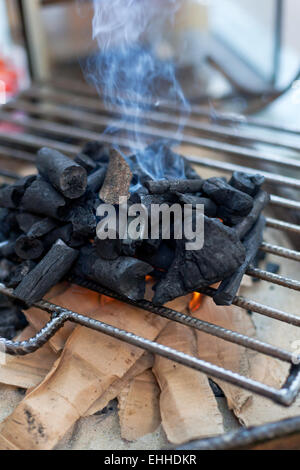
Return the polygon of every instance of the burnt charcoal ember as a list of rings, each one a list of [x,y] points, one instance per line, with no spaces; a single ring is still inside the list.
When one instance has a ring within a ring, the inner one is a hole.
[[[38,152],[37,157],[36,164],[40,174],[46,179],[65,197],[69,199],[76,199],[80,197],[85,193],[87,186],[87,173],[85,169],[69,158],[57,151],[49,148],[43,148]]]
[[[244,192],[253,197],[257,194],[263,184],[265,180],[264,176],[258,174],[252,175],[242,172],[234,172],[230,181],[229,180],[229,184],[240,191]]]
[[[96,170],[97,168],[97,163],[91,158],[88,155],[81,153],[75,157],[74,161],[85,169],[87,172],[89,174]]]
[[[56,243],[32,271],[29,272],[15,290],[15,296],[29,306],[42,299],[47,292],[60,281],[61,281],[71,268],[75,261],[79,252],[67,246],[62,240],[58,240]]]
[[[203,192],[212,199],[213,199],[216,204],[220,206],[223,206],[229,210],[236,215],[243,216],[247,216],[250,212],[253,206],[253,198],[247,194],[234,188],[221,178],[215,178],[211,178],[205,181],[202,188]]]
[[[175,258],[165,277],[155,286],[155,295],[153,301],[156,304],[161,305],[175,298],[196,290],[202,287],[208,286],[220,281],[234,273],[245,261],[245,249],[234,230],[223,225],[220,221],[204,216],[204,231],[205,235],[203,248],[199,250],[186,250],[185,244],[186,240],[178,240],[176,244]]]
[[[244,216],[239,215],[227,208],[223,206],[218,206],[216,216],[220,219],[227,225],[231,226],[235,226],[242,222],[244,220]]]
[[[231,305],[239,289],[243,277],[248,267],[254,260],[263,240],[263,233],[266,223],[265,218],[261,215],[260,217],[254,226],[244,239],[243,244],[246,251],[246,255],[244,263],[238,268],[236,272],[229,277],[223,280],[218,288],[216,293],[213,298],[215,303],[218,305]]]
[[[100,192],[100,199],[106,203],[111,204],[120,204],[120,198],[129,198],[129,190],[132,178],[132,174],[129,165],[119,152],[113,150],[110,155],[109,163],[105,179]]]
[[[18,214],[17,213],[16,218],[19,229],[23,232],[27,234],[33,226],[37,223],[42,221],[43,219],[42,217],[26,212],[22,212]]]
[[[23,195],[28,186],[36,179],[36,175],[32,175],[19,179],[16,183],[9,185],[4,185],[0,190],[0,206],[6,208],[13,209],[18,206]]]
[[[161,180],[162,181],[146,181],[145,185],[151,194],[162,194],[170,192],[191,193],[197,193],[201,191],[204,181],[198,177],[198,179],[193,179],[189,180],[185,179]]]
[[[88,180],[87,187],[92,193],[98,193],[102,187],[106,176],[107,171],[107,167],[103,167],[88,176]]]
[[[60,219],[62,210],[66,205],[65,199],[47,182],[41,178],[39,178],[31,184],[26,190],[24,195],[21,201],[21,208],[26,211],[56,219]]]
[[[98,255],[102,258],[106,260],[115,260],[120,256],[122,249],[122,241],[118,238],[114,239],[110,239],[108,238],[104,240],[102,240],[96,237],[95,242],[96,251]]]
[[[42,241],[38,239],[34,238],[30,238],[26,235],[22,235],[15,241],[15,252],[19,258],[26,260],[33,260],[37,259],[41,257],[44,251],[44,246]]]
[[[16,288],[24,278],[36,265],[36,263],[30,260],[26,261],[22,262],[24,263],[19,264],[13,269],[11,271],[9,275],[5,281],[6,286],[10,288]]]
[[[114,260],[105,260],[97,256],[94,247],[85,247],[80,251],[80,256],[75,268],[75,273],[82,277],[86,277],[120,294],[133,300],[140,300],[144,298],[145,290],[145,276],[154,270],[150,265],[135,258],[121,256]]]
[[[179,201],[184,204],[189,204],[193,206],[193,208],[196,208],[196,205],[203,205],[204,207],[204,212],[206,216],[211,217],[216,217],[218,208],[217,206],[211,199],[191,194],[185,194],[177,193]]]
[[[241,240],[253,226],[259,217],[261,213],[268,203],[269,203],[270,197],[264,190],[260,190],[254,199],[253,207],[251,211],[239,224],[235,226],[235,230]]]
[[[91,141],[84,145],[83,150],[82,148],[82,153],[90,157],[90,158],[98,163],[103,164],[107,164],[109,161],[110,152],[110,148],[108,145],[102,144],[96,141]]]
[[[28,238],[34,239],[35,238],[40,238],[44,236],[54,229],[57,225],[55,221],[54,220],[49,218],[45,218],[33,224],[27,233]]]
[[[175,251],[167,242],[163,241],[159,241],[159,247],[151,254],[144,251],[143,246],[137,251],[137,257],[142,260],[146,262],[158,270],[168,270],[172,263],[174,259],[175,255]]]

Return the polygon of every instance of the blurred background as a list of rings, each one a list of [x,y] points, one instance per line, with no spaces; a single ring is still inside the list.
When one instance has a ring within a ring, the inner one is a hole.
[[[215,106],[242,113],[258,112],[288,89],[280,103],[280,111],[276,111],[278,100],[272,110],[272,119],[282,119],[282,106],[289,106],[289,112],[286,120],[300,126],[298,108],[300,101],[300,82],[297,77],[300,66],[300,42],[298,38],[298,26],[300,15],[300,1],[295,0],[182,0],[174,21],[159,42],[149,35],[143,39],[161,60],[172,60],[176,63],[177,74],[187,97],[193,103],[201,103],[208,100]],[[62,77],[83,78],[81,63],[99,47],[92,39],[93,4],[88,0],[61,1],[57,0],[0,0],[0,93],[4,86],[8,98],[28,86],[31,80],[46,80],[52,77]],[[161,8],[165,8],[164,0],[160,0]]]

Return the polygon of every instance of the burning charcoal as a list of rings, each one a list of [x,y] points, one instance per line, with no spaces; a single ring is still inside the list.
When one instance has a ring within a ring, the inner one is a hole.
[[[29,236],[22,235],[16,240],[15,245],[15,252],[19,258],[26,260],[32,260],[37,259],[41,257],[44,251],[44,246],[41,240],[27,237]]]
[[[183,194],[177,193],[179,200],[184,204],[191,204],[195,209],[197,204],[200,205],[204,205],[204,212],[206,216],[211,217],[216,217],[217,213],[217,206],[212,200],[207,198],[201,197],[191,194]]]
[[[90,247],[86,247],[81,250],[80,257],[75,269],[76,274],[90,279],[122,295],[134,300],[139,300],[144,298],[145,290],[145,276],[154,270],[151,266],[137,259],[128,257],[119,257],[115,260],[105,260],[98,257],[94,249]]]
[[[95,245],[97,254],[102,258],[106,260],[115,260],[120,256],[122,247],[122,241],[118,238],[114,239],[110,239],[108,238],[104,240],[99,240],[101,239],[97,238],[95,240]]]
[[[27,234],[30,230],[33,225],[43,220],[42,217],[26,212],[22,212],[18,214],[17,213],[16,218],[19,227],[23,232]]]
[[[245,238],[243,242],[246,252],[246,257],[244,263],[238,268],[236,272],[229,277],[224,279],[221,283],[216,293],[213,298],[215,303],[218,305],[231,305],[239,289],[243,277],[248,267],[252,262],[254,260],[263,240],[263,233],[266,222],[264,217],[261,215],[258,221]]]
[[[176,246],[175,258],[165,277],[156,285],[155,290],[154,303],[160,305],[165,303],[175,298],[196,290],[201,287],[208,286],[220,281],[234,273],[245,261],[245,249],[234,230],[223,225],[220,221],[204,216],[204,231],[205,235],[203,248],[199,250],[186,250],[185,243],[185,239],[177,241]]]
[[[216,213],[217,218],[221,219],[226,225],[231,226],[235,226],[237,225],[244,220],[245,217],[238,214],[237,214],[226,207],[222,206],[218,206],[217,211],[217,215]]]
[[[192,180],[182,179],[165,180],[155,181],[146,181],[145,185],[151,194],[163,194],[167,192],[196,193],[201,191],[203,184],[203,180],[199,178],[197,179],[190,179]]]
[[[16,208],[19,204],[22,197],[24,193],[28,187],[36,178],[36,176],[28,176],[20,179],[15,183],[11,185],[7,185],[3,186],[0,190],[0,206],[6,208],[12,209]]]
[[[82,153],[88,156],[93,160],[100,163],[105,164],[109,162],[110,150],[110,149],[107,145],[99,143],[100,142],[94,141],[86,143],[82,150]]]
[[[97,168],[97,163],[87,155],[82,153],[80,153],[75,157],[74,161],[85,169],[87,172],[89,174],[96,170]]]
[[[121,198],[129,199],[129,191],[130,185],[132,178],[132,174],[129,165],[119,152],[113,150],[110,155],[109,165],[107,171],[105,179],[100,192],[100,199],[106,203],[111,204],[119,204]]]
[[[38,214],[56,219],[60,218],[62,208],[65,208],[66,202],[62,196],[48,183],[39,177],[38,179],[31,184],[27,189],[21,201],[21,205],[24,210]]]
[[[46,179],[64,196],[69,199],[76,199],[80,197],[85,193],[87,185],[87,173],[85,169],[66,156],[55,150],[48,148],[43,148],[38,152],[37,159],[37,167],[41,175]]]
[[[265,179],[264,176],[258,174],[252,175],[246,173],[240,172],[234,172],[230,181],[229,184],[238,190],[248,194],[253,197],[257,194]]]
[[[234,228],[241,240],[252,227],[255,223],[263,210],[269,202],[270,198],[268,194],[264,190],[260,190],[256,196],[254,200],[253,208],[247,217]]]
[[[12,288],[16,288],[24,278],[36,265],[37,264],[30,260],[28,260],[16,266],[11,272],[9,276],[6,280],[5,283],[7,287]]]
[[[107,167],[103,167],[98,170],[90,175],[89,174],[87,188],[93,193],[98,193],[102,187],[104,182],[107,171]]]
[[[143,251],[142,247],[138,250],[137,257],[142,260],[146,262],[155,268],[159,270],[168,270],[172,263],[174,259],[175,255],[175,250],[170,247],[165,241],[160,241],[160,245],[158,249],[152,254],[148,254]]]
[[[42,299],[45,294],[62,279],[70,269],[78,256],[78,251],[75,250],[67,246],[62,240],[58,240],[57,242],[33,270],[28,273],[19,285],[14,292],[17,298],[25,302],[29,306]]]
[[[253,198],[247,194],[236,189],[231,186],[225,181],[221,178],[210,178],[204,182],[202,190],[207,195],[216,202],[217,205],[223,206],[230,210],[231,212],[241,216],[247,216],[251,210],[253,206]]]
[[[47,218],[41,220],[36,222],[30,229],[27,234],[28,238],[32,238],[32,239],[36,238],[40,238],[44,236],[54,229],[56,226],[56,224],[53,219]]]

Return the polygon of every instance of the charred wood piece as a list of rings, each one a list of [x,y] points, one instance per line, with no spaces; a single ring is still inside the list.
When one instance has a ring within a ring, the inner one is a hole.
[[[88,176],[88,180],[87,187],[92,193],[99,193],[99,192],[103,185],[107,171],[107,167],[103,167]]]
[[[239,289],[243,277],[248,267],[254,260],[263,240],[263,233],[266,223],[265,218],[261,215],[260,217],[254,226],[246,236],[243,242],[246,252],[246,257],[244,262],[237,270],[237,271],[228,278],[222,281],[213,298],[215,303],[218,305],[231,305]]]
[[[145,290],[145,276],[154,270],[149,264],[134,258],[121,256],[114,260],[107,260],[97,257],[95,250],[91,247],[86,247],[81,250],[79,259],[76,265],[75,271],[77,275],[84,276],[104,286],[112,289],[118,293],[133,300],[140,300],[144,298]]]
[[[33,270],[28,273],[19,285],[14,292],[17,298],[29,306],[42,299],[47,292],[60,281],[61,281],[71,268],[78,255],[79,252],[67,246],[62,240],[58,240],[57,242]]]
[[[258,174],[256,175],[251,175],[246,173],[240,172],[234,172],[230,181],[229,182],[230,185],[238,190],[248,194],[254,198],[258,192],[263,184],[265,180],[264,176]]]
[[[56,219],[60,219],[61,215],[62,208],[64,208],[66,204],[65,199],[47,182],[40,178],[39,178],[31,184],[27,189],[21,201],[21,207],[26,211],[33,212],[31,213],[46,216]]]
[[[269,203],[270,197],[265,191],[261,190],[256,196],[254,200],[253,208],[246,218],[243,219],[239,224],[235,226],[235,231],[241,240],[253,226],[259,217],[261,213],[268,203]]]
[[[16,240],[15,245],[15,252],[19,258],[26,260],[33,260],[37,259],[41,257],[44,251],[44,246],[42,241],[36,238],[29,238],[28,236],[22,235]]]
[[[10,185],[5,185],[0,188],[0,206],[4,208],[13,209],[17,208],[21,200],[24,193],[28,187],[36,178],[36,176],[28,176],[19,180],[15,183]]]
[[[196,205],[203,205],[204,207],[204,214],[209,217],[216,217],[217,215],[218,208],[217,206],[211,199],[194,195],[192,194],[183,194],[177,193],[180,202],[184,204],[188,204],[192,205],[193,208],[196,209]]]
[[[82,153],[90,157],[90,158],[98,163],[102,164],[106,164],[109,162],[110,150],[109,146],[100,143],[96,141],[91,141],[84,145],[83,150],[82,148]]]
[[[85,169],[69,158],[57,151],[49,148],[43,148],[38,152],[37,157],[36,164],[40,174],[46,179],[65,197],[69,199],[76,199],[80,197],[85,193],[87,186],[87,173]]]
[[[196,193],[201,192],[204,181],[199,178],[197,179],[176,179],[170,180],[150,181],[146,181],[145,185],[151,194],[163,194],[168,192],[191,193]]]
[[[161,305],[175,298],[192,292],[202,287],[208,286],[220,281],[234,273],[245,261],[245,249],[234,230],[223,225],[220,221],[204,216],[204,231],[205,235],[203,248],[199,250],[186,250],[186,240],[178,240],[176,244],[175,258],[165,277],[155,286],[155,295],[153,301],[156,304]]]
[[[97,163],[91,158],[88,155],[81,153],[77,155],[74,160],[75,162],[76,163],[81,166],[86,170],[87,174],[89,174],[96,170],[97,168]]]
[[[247,216],[250,212],[253,206],[253,198],[247,194],[234,188],[221,178],[214,178],[209,179],[205,181],[202,188],[203,192],[210,198],[213,199],[216,204],[220,206],[223,206],[234,214],[241,216]]]
[[[7,287],[12,288],[16,288],[25,277],[31,270],[35,268],[36,264],[36,263],[30,260],[28,260],[16,266],[10,273],[8,277],[5,281]]]
[[[36,238],[40,238],[44,236],[54,229],[57,226],[55,221],[54,220],[49,218],[46,218],[39,221],[35,222],[27,233],[28,238],[34,239]]]

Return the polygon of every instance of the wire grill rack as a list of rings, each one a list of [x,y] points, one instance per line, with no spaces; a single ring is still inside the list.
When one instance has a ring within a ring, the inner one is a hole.
[[[0,119],[8,128],[0,127],[0,176],[14,180],[20,176],[12,170],[12,164],[34,165],[36,150],[42,146],[49,146],[73,156],[80,152],[83,143],[92,140],[120,145],[124,149],[132,148],[131,133],[136,132],[136,125],[133,121],[134,111],[128,107],[126,122],[121,116],[122,110],[116,106],[108,111],[93,89],[79,82],[58,80],[54,82],[36,84],[0,109]],[[188,155],[189,162],[214,171],[231,172],[236,170],[263,174],[271,188],[289,188],[296,194],[300,187],[300,179],[295,177],[300,169],[300,160],[296,158],[300,150],[299,131],[294,128],[282,127],[250,117],[245,117],[212,110],[202,105],[191,105],[191,116],[187,120],[182,142],[192,149],[213,152],[213,156]],[[10,354],[24,355],[35,351],[48,341],[63,325],[67,320],[101,332],[205,373],[264,396],[282,405],[289,406],[294,402],[300,390],[300,360],[294,353],[164,307],[158,307],[147,301],[131,301],[95,283],[71,275],[70,281],[112,298],[117,299],[166,318],[183,324],[280,360],[290,364],[290,371],[282,388],[278,390],[259,382],[157,343],[87,317],[45,301],[38,302],[35,306],[50,313],[50,321],[35,337],[23,342],[13,342],[0,337],[0,345]],[[181,110],[172,102],[162,101],[151,106],[144,114],[138,126],[144,145],[158,139],[177,140],[174,130],[178,125]],[[234,305],[295,326],[300,327],[300,317],[237,295]],[[247,275],[296,291],[300,291],[300,281],[249,266]],[[300,262],[300,252],[292,249],[263,242],[260,250],[291,260]],[[267,227],[296,235],[300,235],[300,225],[272,217],[267,217]],[[277,194],[271,194],[270,208],[281,208],[296,211],[300,209],[299,199],[289,199]],[[102,134],[107,125],[122,131],[114,135]],[[13,297],[13,291],[0,283],[0,293]],[[214,293],[214,288],[205,288],[200,292],[211,297]],[[277,153],[278,147],[286,151],[282,154]]]

